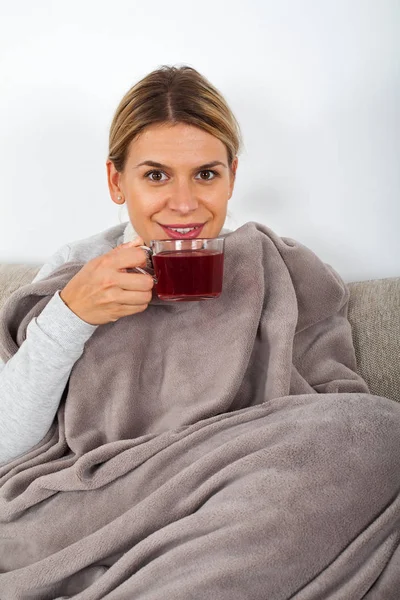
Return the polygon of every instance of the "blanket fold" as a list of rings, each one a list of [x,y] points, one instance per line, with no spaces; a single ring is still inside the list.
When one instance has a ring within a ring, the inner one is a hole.
[[[217,300],[189,303],[165,303],[154,297],[145,312],[97,327],[73,368],[53,424],[45,438],[28,452],[0,469],[0,598],[6,600],[72,598],[81,600],[116,599],[160,600],[167,598],[263,599],[379,598],[376,591],[384,585],[387,600],[397,598],[400,525],[400,408],[395,402],[369,395],[367,386],[357,374],[350,326],[347,320],[348,290],[336,272],[295,240],[279,237],[262,224],[248,223],[226,237],[223,293]],[[62,288],[84,265],[74,262],[64,264],[44,280],[24,286],[12,294],[0,312],[0,356],[8,361],[25,341],[28,323],[39,315],[54,293]]]

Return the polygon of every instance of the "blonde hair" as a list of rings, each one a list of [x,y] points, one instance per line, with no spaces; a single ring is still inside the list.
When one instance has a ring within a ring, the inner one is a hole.
[[[169,123],[173,124],[185,123],[198,127],[211,134],[223,142],[227,150],[229,168],[241,147],[241,134],[239,124],[222,95],[209,81],[193,68],[189,66],[178,67],[164,65],[150,73],[133,86],[125,95],[117,108],[110,127],[108,160],[112,161],[117,171],[123,172],[127,157],[129,145],[146,127],[155,124]]]

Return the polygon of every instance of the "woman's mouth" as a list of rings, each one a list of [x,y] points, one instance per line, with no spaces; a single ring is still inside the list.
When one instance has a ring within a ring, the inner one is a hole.
[[[168,236],[173,239],[190,239],[195,238],[199,236],[205,224],[190,224],[184,227],[185,226],[174,225],[168,226],[160,224],[162,228]]]

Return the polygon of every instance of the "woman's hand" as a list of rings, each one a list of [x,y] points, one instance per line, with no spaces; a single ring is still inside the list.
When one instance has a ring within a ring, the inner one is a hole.
[[[87,263],[83,267],[68,283],[60,293],[60,297],[64,302],[78,317],[92,325],[99,325],[117,321],[119,318],[145,311],[152,297],[153,280],[151,276],[138,273],[126,273],[126,268],[146,266],[146,252],[142,249],[134,246],[144,245],[143,239],[139,237],[134,241],[118,246],[107,253],[93,259]]]

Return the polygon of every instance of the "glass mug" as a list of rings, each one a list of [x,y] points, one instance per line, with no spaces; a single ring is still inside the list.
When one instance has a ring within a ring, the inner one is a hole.
[[[148,253],[147,268],[138,267],[127,269],[127,272],[140,272],[146,274],[150,274],[153,278],[157,295],[163,301],[197,301],[216,298],[220,296],[222,291],[225,238],[221,237],[211,238],[176,239],[151,240],[150,247],[139,246]]]

